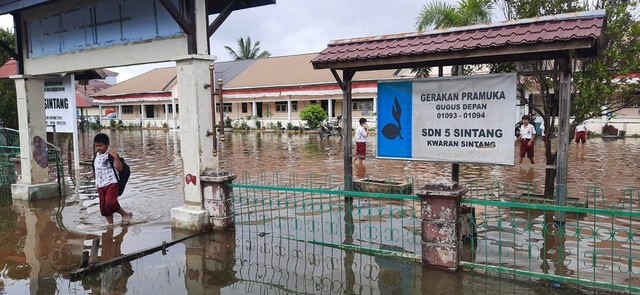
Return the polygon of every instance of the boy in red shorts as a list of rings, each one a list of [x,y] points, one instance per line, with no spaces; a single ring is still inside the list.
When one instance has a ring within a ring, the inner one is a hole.
[[[368,129],[367,120],[364,118],[359,118],[359,126],[355,130],[356,153],[356,157],[354,157],[353,164],[359,159],[359,164],[361,165],[366,155],[366,143],[368,135]]]
[[[575,133],[575,141],[577,145],[577,150],[579,154],[580,150],[584,156],[584,147],[586,142],[587,136],[587,128],[586,123],[582,122],[580,124],[576,126]]]
[[[523,125],[520,128],[520,134],[517,140],[520,142],[520,146],[519,153],[520,158],[519,163],[522,164],[525,156],[527,156],[530,160],[531,164],[534,164],[534,145],[535,141],[536,133],[535,127],[529,123],[530,117],[525,114],[522,118]]]
[[[130,225],[131,214],[122,209],[118,201],[119,188],[118,181],[115,174],[114,168],[119,172],[123,170],[123,166],[119,156],[113,149],[109,149],[109,137],[103,133],[99,133],[94,138],[94,147],[96,151],[95,157],[93,164],[99,200],[100,211],[102,216],[105,216],[109,225],[113,225],[113,214],[117,212],[122,216],[122,225]]]

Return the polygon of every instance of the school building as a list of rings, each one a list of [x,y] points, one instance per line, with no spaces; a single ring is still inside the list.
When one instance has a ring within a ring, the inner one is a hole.
[[[243,121],[253,127],[256,121],[260,121],[263,126],[279,122],[284,126],[291,122],[294,126],[302,126],[299,116],[303,108],[311,104],[319,104],[328,114],[331,119],[341,114],[343,108],[342,97],[343,93],[329,70],[314,70],[310,62],[317,54],[312,53],[250,60],[219,62],[214,63],[215,80],[222,79],[224,117],[230,117],[235,125]],[[108,127],[112,120],[121,121],[124,126],[159,127],[179,128],[179,103],[181,98],[177,96],[176,67],[168,67],[155,69],[96,93],[91,97],[99,105],[102,125]],[[352,104],[354,123],[361,117],[366,117],[375,124],[377,89],[377,81],[412,77],[409,70],[383,70],[357,73],[354,78]]]

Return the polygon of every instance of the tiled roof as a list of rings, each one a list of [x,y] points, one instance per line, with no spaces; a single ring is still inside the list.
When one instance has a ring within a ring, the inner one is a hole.
[[[172,90],[167,88],[176,76],[176,71],[175,67],[168,67],[164,68],[158,68],[124,81],[104,90],[96,92],[92,95],[93,97],[102,96],[108,96],[128,94],[139,93],[148,93],[169,92]]]
[[[15,60],[13,59],[9,59],[5,64],[0,67],[0,79],[8,79],[9,77],[17,74],[17,64]]]
[[[329,43],[327,48],[317,55],[312,62],[315,68],[332,68],[331,63],[357,61],[388,58],[425,56],[436,53],[446,53],[524,45],[588,39],[597,40],[601,36],[605,18],[603,11],[576,13],[497,23],[423,32],[340,40],[336,40]]]
[[[336,80],[329,70],[318,71],[314,69],[310,62],[317,53],[274,57],[258,59],[246,70],[241,73],[234,79],[225,85],[225,89],[232,89],[258,87],[269,87],[318,84],[335,84]],[[364,81],[395,78],[395,70],[379,70],[381,71],[358,72],[353,79],[355,81]]]

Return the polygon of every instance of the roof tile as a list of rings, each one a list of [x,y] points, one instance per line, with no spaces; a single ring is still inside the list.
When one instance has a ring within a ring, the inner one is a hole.
[[[575,18],[568,17],[535,20],[528,22],[511,22],[473,29],[454,31],[446,31],[442,33],[429,34],[428,32],[363,38],[354,40],[338,41],[331,42],[328,47],[317,55],[311,62],[315,64],[389,57],[398,56],[406,56],[449,51],[471,50],[485,48],[500,47],[510,45],[522,45],[535,43],[599,38],[604,24],[604,17],[595,15],[589,17],[582,16]]]

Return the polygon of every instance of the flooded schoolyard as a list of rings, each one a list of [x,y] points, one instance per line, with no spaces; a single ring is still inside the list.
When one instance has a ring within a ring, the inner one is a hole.
[[[71,195],[65,200],[50,200],[34,202],[13,201],[5,192],[0,204],[0,294],[300,294],[575,294],[575,290],[567,286],[555,290],[543,282],[514,280],[513,276],[489,276],[473,271],[464,271],[457,274],[424,268],[416,261],[368,254],[276,237],[246,228],[228,232],[205,234],[171,246],[166,253],[157,252],[148,256],[108,268],[97,274],[72,278],[67,275],[80,265],[82,251],[89,248],[94,237],[104,241],[99,259],[104,260],[155,246],[185,235],[170,229],[170,209],[182,205],[180,142],[179,132],[133,130],[129,131],[105,131],[111,136],[111,144],[130,164],[133,174],[126,191],[120,200],[123,207],[134,212],[133,224],[128,227],[108,228],[99,213],[98,202],[92,187],[90,167],[83,167],[79,195]],[[342,139],[336,138],[322,139],[316,134],[229,132],[221,150],[222,166],[240,175],[274,177],[274,173],[302,178],[309,174],[325,176],[339,184],[343,173]],[[573,144],[570,148],[568,189],[570,196],[585,197],[590,186],[602,187],[602,198],[613,203],[619,201],[625,188],[637,188],[640,182],[636,159],[640,158],[640,139],[629,138],[612,142],[590,137],[584,156],[577,155]],[[461,164],[460,170],[461,182],[472,180],[487,186],[497,181],[516,187],[521,183],[532,183],[542,192],[545,169],[542,146],[537,144],[537,163],[509,166]],[[365,165],[353,168],[356,177],[412,179],[418,184],[435,177],[450,177],[451,164],[372,159],[365,159]],[[80,137],[81,159],[91,159],[93,132],[86,132]],[[375,142],[372,135],[368,144],[370,154],[375,153]]]

